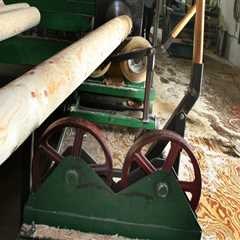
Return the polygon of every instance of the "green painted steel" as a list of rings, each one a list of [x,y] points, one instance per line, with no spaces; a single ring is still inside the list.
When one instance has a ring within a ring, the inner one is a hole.
[[[99,80],[89,79],[84,84],[79,87],[79,90],[85,92],[101,94],[111,96],[115,96],[127,98],[138,101],[143,102],[144,98],[144,93],[145,91],[144,84],[136,84],[126,83],[125,86],[120,86],[122,87],[116,86],[108,86],[104,84],[99,84],[101,83]],[[150,97],[150,101],[154,101],[156,97],[156,92],[154,88],[151,91]]]
[[[143,120],[136,118],[118,114],[114,112],[115,113],[106,113],[102,112],[85,110],[79,110],[72,110],[70,113],[71,116],[80,117],[87,120],[94,122],[98,124],[109,125],[115,125],[133,128],[155,129],[157,129],[158,126],[157,121],[156,119],[149,118],[151,119],[147,122],[143,122]]]
[[[0,43],[0,63],[27,65],[36,65],[47,59],[55,54],[70,44],[69,42],[65,41],[49,40],[37,38],[31,38],[18,36],[7,40]]]
[[[160,240],[177,240],[181,239],[188,240],[200,240],[201,236],[201,230],[193,213],[186,197],[180,188],[173,173],[168,174],[162,171],[159,171],[150,176],[144,178],[127,188],[118,193],[114,193],[111,188],[107,186],[83,160],[74,158],[66,158],[45,181],[37,193],[32,193],[24,211],[24,222],[30,224],[34,222],[37,224],[42,224],[69,229],[75,229],[85,232],[89,232],[112,235],[117,234],[128,237],[141,239]],[[168,189],[167,194],[161,195],[158,189],[160,184],[164,184]]]
[[[84,16],[88,18],[91,16],[95,16],[96,8],[95,0],[88,0],[90,1],[82,0],[70,1],[60,0],[56,1],[42,0],[26,0],[26,2],[33,6],[37,7],[41,13],[41,21],[39,26],[43,28],[56,30],[63,31],[71,31],[78,32],[86,30],[90,30],[90,25],[87,21],[83,28],[84,21],[82,21]],[[23,2],[18,0],[4,0],[5,4],[9,4]]]
[[[41,13],[41,21],[37,28],[47,30],[45,38],[32,36],[26,37],[20,37],[18,36],[4,41],[0,43],[0,63],[36,65],[49,58],[70,44],[72,42],[57,40],[52,40],[48,35],[47,31],[54,30],[60,33],[65,32],[74,32],[78,33],[87,32],[92,29],[96,10],[95,0],[91,0],[87,1],[83,0],[71,1],[60,0],[56,1],[42,0],[26,0],[27,3],[38,8]],[[16,0],[6,0],[4,4],[9,4],[23,2]]]

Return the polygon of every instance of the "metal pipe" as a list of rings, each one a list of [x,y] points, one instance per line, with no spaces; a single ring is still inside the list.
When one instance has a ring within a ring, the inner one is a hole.
[[[149,50],[147,58],[147,72],[145,88],[144,101],[143,118],[143,122],[147,123],[148,121],[149,123],[149,116],[150,100],[150,96],[151,90],[153,83],[153,75],[155,63],[155,49],[153,48],[150,50]]]
[[[159,25],[161,10],[162,4],[162,0],[157,0],[155,1],[156,3],[155,11],[154,24],[153,41],[153,47],[157,47],[158,33]]]
[[[196,13],[195,23],[194,42],[194,51],[193,55],[194,63],[198,64],[202,64],[203,63],[203,59],[204,41],[204,35],[205,17],[205,5],[206,1],[204,0],[197,0],[196,5],[197,10]]]
[[[2,4],[2,6],[0,1],[0,13],[14,10],[18,9],[27,8],[31,6],[27,3],[19,3],[6,5]]]
[[[35,129],[39,127],[48,116],[93,72],[120,44],[128,35],[131,31],[132,27],[132,20],[127,16],[120,16],[108,22],[78,41],[17,79],[0,89],[0,165],[22,144]]]
[[[40,13],[37,8],[33,7],[29,7],[27,8],[23,8],[5,12],[0,13],[0,41],[7,39],[16,35],[33,27],[37,25],[40,21]]]

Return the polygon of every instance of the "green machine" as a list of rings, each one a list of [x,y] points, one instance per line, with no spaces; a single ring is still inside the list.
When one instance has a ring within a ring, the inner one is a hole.
[[[47,59],[105,22],[115,16],[126,14],[132,17],[134,24],[131,40],[141,35],[143,16],[143,0],[127,1],[94,0],[86,1],[82,0],[72,1],[67,1],[27,0],[27,3],[38,8],[41,14],[41,21],[38,26],[20,35],[4,41],[0,43],[0,63],[13,65],[13,64],[25,66],[29,69]],[[142,53],[141,57],[132,55],[128,56],[125,50],[125,56],[116,57],[119,53],[124,55],[123,51],[127,47],[121,46],[108,60],[108,62],[103,64],[103,72],[101,67],[83,84],[79,88],[68,101],[67,107],[63,109],[68,114],[81,117],[95,122],[101,124],[112,124],[132,127],[152,129],[157,128],[157,122],[151,115],[151,106],[155,98],[155,91],[152,83],[146,90],[145,81],[147,77],[145,72],[144,78],[139,83],[138,74],[142,69],[147,72],[147,52]],[[136,72],[135,83],[126,78],[126,74],[121,74],[120,79],[117,83],[109,84],[108,80],[112,78],[107,71],[110,64],[117,65],[121,72],[121,66],[124,62],[132,65],[132,70]],[[150,48],[152,45],[140,44],[138,42],[128,49],[129,52],[133,52],[138,49]],[[21,2],[16,0],[6,0],[4,4],[11,4]],[[103,11],[103,6],[106,6]]]
[[[45,225],[67,229],[73,229],[86,232],[113,235],[115,234],[136,239],[167,240],[183,239],[190,240],[194,239],[201,240],[201,229],[197,221],[195,211],[199,203],[201,191],[201,175],[197,161],[189,146],[183,138],[171,131],[165,130],[160,130],[144,134],[131,146],[126,156],[122,169],[114,169],[112,155],[108,148],[106,140],[100,129],[91,122],[72,117],[67,117],[56,121],[48,127],[42,135],[32,163],[32,191],[24,208],[23,222],[27,224],[21,231],[21,239],[34,239],[35,235],[36,225]],[[173,167],[180,152],[186,156],[192,165],[194,180],[185,180],[179,179]],[[66,128],[75,129],[75,134],[73,144],[69,144],[66,149],[60,153],[54,142],[57,133]],[[156,141],[169,144],[171,147],[162,156],[151,159],[143,154],[147,147],[153,146]],[[95,157],[85,148],[92,144],[85,139],[96,139],[97,145],[93,145],[95,150],[101,148],[104,157]],[[191,192],[191,196],[185,194]]]
[[[196,7],[197,19],[192,77],[190,81],[189,88],[162,130],[143,131],[129,148],[121,169],[114,169],[112,154],[108,148],[105,136],[96,125],[88,120],[98,121],[102,123],[115,124],[117,120],[122,125],[128,125],[150,128],[155,127],[149,116],[155,48],[150,47],[138,48],[131,52],[124,51],[131,43],[131,39],[124,43],[100,68],[104,69],[111,62],[116,64],[127,63],[128,67],[140,73],[139,66],[146,65],[147,69],[145,86],[126,82],[124,86],[114,87],[108,85],[104,86],[103,77],[88,80],[71,98],[65,105],[70,116],[59,119],[45,128],[35,131],[37,142],[31,141],[31,160],[23,168],[24,172],[29,171],[30,175],[24,184],[26,191],[22,193],[25,199],[21,208],[21,223],[27,223],[30,230],[23,227],[19,239],[35,239],[34,231],[37,224],[104,234],[118,234],[126,237],[142,239],[158,240],[193,239],[200,240],[202,232],[195,213],[200,201],[202,182],[200,170],[197,160],[189,145],[183,138],[186,121],[186,117],[199,97],[203,74],[203,64],[204,0],[198,0]],[[87,32],[116,15],[126,13],[132,17],[134,25],[133,36],[139,36],[141,31],[141,23],[142,19],[137,12],[143,10],[143,1],[115,1],[107,8],[107,15],[103,11],[97,12],[99,2],[72,1],[60,2],[53,6],[46,1],[30,1],[42,11],[42,22],[38,27],[20,36],[4,41],[0,45],[2,63],[9,64],[20,64],[33,66],[66,46],[80,37],[79,29]],[[81,96],[89,93],[86,98],[90,99],[90,95],[96,98],[100,95],[118,98],[125,97],[135,103],[139,101],[145,105],[142,119],[121,119],[108,112],[100,112],[104,115],[99,119],[100,113],[81,108]],[[190,178],[182,178],[178,172],[180,162],[184,157],[193,173]],[[74,133],[70,142],[62,148],[62,133],[67,129],[71,129]],[[17,161],[12,161],[13,165],[26,157],[20,150],[20,154],[16,153]],[[109,0],[102,0],[101,5],[108,6]],[[93,138],[98,146],[92,146]],[[103,154],[95,154],[99,148]],[[169,46],[171,39],[162,47]],[[139,92],[143,93],[143,98],[139,98]],[[80,12],[87,8],[89,12]],[[146,63],[141,59],[147,57]],[[84,116],[89,120],[83,119],[79,116]],[[88,146],[93,150],[88,152]],[[9,189],[12,195],[13,190]]]

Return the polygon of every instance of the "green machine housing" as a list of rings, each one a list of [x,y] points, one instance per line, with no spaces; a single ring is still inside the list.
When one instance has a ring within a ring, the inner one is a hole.
[[[102,1],[98,0],[91,0],[87,1],[83,0],[66,1],[62,0],[58,1],[36,0],[26,0],[27,3],[38,8],[41,13],[41,21],[38,26],[20,35],[4,41],[0,43],[0,63],[4,64],[3,69],[10,69],[10,74],[16,77],[25,71],[47,59],[80,38],[85,34],[106,21],[114,14],[108,11],[105,16],[101,6],[109,6],[116,1],[106,0]],[[85,100],[80,98],[85,94],[89,94],[93,97],[101,98],[103,103],[105,101],[116,102],[128,102],[129,100],[134,102],[143,103],[145,92],[145,84],[133,84],[126,81],[123,87],[108,86],[103,83],[103,78],[95,79],[88,78],[72,96],[67,109],[67,114],[75,115],[100,124],[111,124],[132,127],[153,129],[157,126],[154,118],[150,116],[149,121],[143,121],[141,117],[130,117],[123,113],[125,109],[118,111],[114,108],[103,111],[101,107],[91,108],[81,107],[81,103]],[[126,14],[131,15],[134,25],[133,35],[141,35],[143,12],[143,0],[123,1],[128,8]],[[150,106],[155,98],[155,89],[152,87],[150,95]],[[21,2],[17,0],[6,0],[4,4],[11,4]],[[24,70],[19,69],[19,65],[25,66]],[[124,8],[121,12],[116,14],[124,14]],[[11,66],[18,65],[17,70]],[[140,115],[142,110],[140,109]]]

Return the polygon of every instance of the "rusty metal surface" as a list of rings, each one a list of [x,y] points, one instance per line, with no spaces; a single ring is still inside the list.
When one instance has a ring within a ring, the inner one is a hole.
[[[0,89],[0,102],[4,103],[0,109],[0,164],[4,162],[18,146],[20,146],[23,142],[65,99],[93,72],[120,44],[130,33],[132,26],[132,20],[127,16],[122,16],[113,19],[62,51],[4,87]]]
[[[0,27],[1,25],[0,32],[0,41],[2,41],[9,38],[14,36],[35,26],[40,22],[40,13],[37,8],[33,7],[27,7],[8,11],[4,11],[5,6],[1,7],[0,7]],[[2,8],[3,11],[1,13],[1,8]]]

